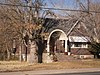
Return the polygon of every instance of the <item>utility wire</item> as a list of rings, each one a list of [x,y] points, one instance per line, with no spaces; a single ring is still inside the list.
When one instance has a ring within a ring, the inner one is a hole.
[[[40,8],[43,10],[57,10],[70,11],[80,12],[84,12],[88,13],[86,12],[96,13],[100,13],[100,11],[92,11],[84,10],[80,10],[68,9],[56,8],[44,7],[41,6]],[[34,6],[21,5],[17,5],[11,4],[0,3],[0,5],[12,6],[25,7],[38,8]]]

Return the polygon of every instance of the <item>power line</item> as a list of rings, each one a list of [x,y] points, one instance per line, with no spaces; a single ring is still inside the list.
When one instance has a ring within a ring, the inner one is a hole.
[[[58,10],[69,11],[82,12],[87,12],[96,13],[100,13],[100,11],[94,11],[82,10],[69,9],[56,8],[44,7],[41,6],[40,8],[43,10]],[[0,3],[0,5],[12,6],[25,7],[38,8],[34,6],[22,5],[18,5],[10,4]]]

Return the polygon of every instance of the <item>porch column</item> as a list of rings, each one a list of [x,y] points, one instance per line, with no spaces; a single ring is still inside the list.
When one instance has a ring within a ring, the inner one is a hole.
[[[68,38],[66,38],[65,41],[65,54],[70,55],[71,53],[69,50],[68,52],[69,48],[69,44],[68,46],[69,42],[68,44]]]
[[[50,51],[50,47],[48,41],[47,43],[47,53],[51,52]]]
[[[66,37],[65,42],[65,54],[68,53],[67,46],[67,41],[68,39]]]

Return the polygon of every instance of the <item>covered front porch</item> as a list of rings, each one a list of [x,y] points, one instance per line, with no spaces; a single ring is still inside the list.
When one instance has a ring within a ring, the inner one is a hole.
[[[56,29],[52,31],[49,35],[47,39],[47,45],[46,52],[48,52],[44,54],[43,58],[45,58],[46,56],[45,62],[47,63],[55,61],[58,61],[65,57],[66,55],[70,55],[70,52],[68,42],[68,38],[66,34],[63,30],[59,29]]]

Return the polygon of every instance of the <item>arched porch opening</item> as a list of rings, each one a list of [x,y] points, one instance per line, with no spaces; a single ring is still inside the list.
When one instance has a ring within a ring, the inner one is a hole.
[[[49,36],[47,40],[47,52],[50,53],[67,53],[68,52],[67,49],[67,41],[68,39],[64,31],[60,29],[56,29],[52,31]]]

